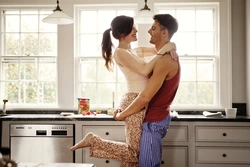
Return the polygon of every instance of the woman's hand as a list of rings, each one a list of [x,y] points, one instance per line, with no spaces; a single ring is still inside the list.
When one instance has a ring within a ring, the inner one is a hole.
[[[124,118],[122,118],[121,111],[122,113],[121,109],[117,109],[114,111],[113,118],[118,121],[122,121],[126,119]]]

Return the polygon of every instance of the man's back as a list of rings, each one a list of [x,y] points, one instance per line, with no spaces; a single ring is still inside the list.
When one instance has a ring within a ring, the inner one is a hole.
[[[144,120],[144,122],[151,122],[160,121],[166,117],[169,114],[170,110],[170,106],[172,103],[176,94],[180,81],[181,68],[180,67],[179,60],[177,61],[173,60],[169,55],[166,55],[166,57],[162,57],[156,64],[155,68],[159,68],[160,65],[162,68],[157,70],[162,70],[162,72],[160,71],[157,72],[160,73],[164,75],[164,73],[166,74],[165,79],[162,84],[162,85],[158,91],[153,97],[149,103],[146,116]]]

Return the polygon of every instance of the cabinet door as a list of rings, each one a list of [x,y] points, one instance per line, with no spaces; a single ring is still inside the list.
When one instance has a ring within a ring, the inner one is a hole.
[[[214,127],[210,126],[196,126],[196,141],[203,142],[201,141],[215,142],[213,141],[220,142],[250,142],[250,128],[249,126],[233,127],[218,126]]]
[[[83,138],[88,132],[92,132],[97,135],[104,139],[108,140],[112,140],[121,142],[125,142],[125,131],[124,126],[83,126]],[[108,159],[100,158],[89,157],[89,149],[83,149],[83,162],[86,163],[92,163],[96,165],[94,166],[101,167],[119,167],[120,165],[120,161]]]
[[[83,126],[83,138],[88,132],[92,132],[97,135],[104,139],[109,140],[111,140],[125,142],[125,127],[123,126]]]
[[[219,163],[238,164],[250,164],[250,160],[249,158],[250,152],[250,148],[248,147],[196,147],[196,162],[199,163]]]
[[[176,147],[166,147],[166,146],[162,148],[162,158],[161,167],[188,167],[188,147],[174,146]]]
[[[171,125],[168,130],[167,135],[163,138],[163,142],[187,142],[188,140],[188,126],[180,125]]]
[[[108,159],[98,158],[90,157],[89,154],[89,149],[85,149],[84,151],[85,157],[85,162],[83,163],[91,163],[95,165],[97,167],[120,167],[120,161]]]

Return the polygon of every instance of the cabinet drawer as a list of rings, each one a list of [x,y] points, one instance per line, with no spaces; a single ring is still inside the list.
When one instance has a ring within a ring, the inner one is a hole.
[[[209,141],[226,142],[250,142],[250,127],[212,127],[196,126],[196,141]]]
[[[85,154],[84,158],[85,156],[85,161],[83,162],[88,163],[94,163],[96,167],[119,167],[121,163],[120,161],[116,160],[109,159],[99,158],[90,157],[89,154],[89,149],[87,148],[88,149],[84,149]]]
[[[92,132],[97,135],[104,139],[111,140],[120,141],[124,142],[125,140],[125,127],[123,126],[83,126],[83,138],[88,132]]]
[[[250,163],[249,154],[250,156],[250,147],[196,147],[196,162],[199,163],[229,163],[246,164]]]
[[[167,135],[163,138],[163,142],[184,142],[188,141],[188,128],[187,126],[171,125],[168,130]]]
[[[187,167],[188,165],[188,147],[181,147],[175,146],[177,147],[163,147],[162,150],[162,156],[161,167]]]

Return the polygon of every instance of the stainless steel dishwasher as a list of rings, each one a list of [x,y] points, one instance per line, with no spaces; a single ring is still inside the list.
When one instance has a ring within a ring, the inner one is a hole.
[[[74,162],[74,152],[70,151],[70,147],[74,144],[74,125],[64,125],[42,124],[11,124],[10,127],[10,158],[17,162],[41,162],[45,163],[56,162]]]

